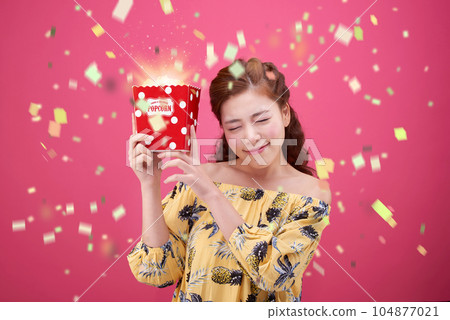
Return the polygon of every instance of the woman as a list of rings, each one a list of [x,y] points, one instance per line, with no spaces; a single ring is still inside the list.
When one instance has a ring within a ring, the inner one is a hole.
[[[133,135],[130,140],[130,154],[137,154],[129,161],[141,182],[143,202],[143,231],[141,239],[128,255],[130,268],[138,281],[161,288],[177,283],[172,301],[301,301],[303,274],[314,254],[323,230],[327,226],[331,200],[330,190],[322,191],[311,170],[299,160],[305,138],[295,112],[289,105],[289,92],[282,75],[271,62],[263,63],[255,57],[246,61],[237,59],[245,71],[236,79],[227,66],[220,71],[209,87],[212,110],[224,132],[216,156],[216,163],[197,165],[199,155],[194,126],[190,130],[191,150],[189,154],[167,151],[160,154],[158,158],[170,157],[176,159],[165,162],[160,171],[156,156],[141,144],[146,135]],[[161,171],[174,165],[184,171],[167,178],[164,182],[178,181],[172,191],[168,193],[160,203],[160,185]],[[149,175],[137,168],[152,167],[155,174]]]

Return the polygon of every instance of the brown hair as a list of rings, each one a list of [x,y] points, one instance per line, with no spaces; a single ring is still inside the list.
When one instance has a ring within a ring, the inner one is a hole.
[[[232,64],[219,70],[217,76],[212,80],[209,91],[211,105],[212,111],[222,127],[221,114],[221,106],[231,97],[252,89],[264,95],[277,102],[280,109],[287,104],[290,109],[290,123],[285,129],[285,139],[296,139],[298,143],[295,145],[289,145],[285,151],[285,143],[283,143],[283,153],[288,163],[301,172],[305,173],[312,176],[316,170],[307,166],[305,162],[308,158],[308,151],[302,149],[305,141],[305,136],[295,110],[290,106],[289,101],[290,93],[285,83],[285,77],[276,67],[273,63],[269,62],[262,63],[258,58],[251,58],[247,61],[241,58],[235,60]],[[231,149],[228,144],[224,132],[216,149],[215,157],[216,162],[223,162],[236,159],[237,155]],[[243,71],[239,77],[235,78],[229,67],[234,64],[243,66]],[[301,164],[296,164],[297,159],[302,152],[300,159],[303,160]]]

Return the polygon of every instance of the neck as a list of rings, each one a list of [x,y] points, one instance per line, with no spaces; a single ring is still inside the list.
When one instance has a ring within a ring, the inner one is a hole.
[[[258,168],[259,167],[252,167],[249,165],[242,165],[242,162],[246,159],[236,158],[236,164],[235,169],[246,175],[250,178],[254,178],[255,180],[259,182],[272,180],[276,177],[281,177],[285,176],[288,170],[289,164],[285,166],[281,166],[280,164],[275,161],[267,166]]]

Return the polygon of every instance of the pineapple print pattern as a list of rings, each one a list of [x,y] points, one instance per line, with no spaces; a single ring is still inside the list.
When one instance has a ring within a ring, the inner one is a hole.
[[[188,272],[186,277],[186,281],[189,282],[190,275],[190,271],[192,267],[192,262],[194,258],[196,251],[194,247],[193,247],[189,250],[188,257],[188,268],[189,272]]]
[[[247,256],[246,260],[255,271],[258,272],[259,270],[259,265],[261,261],[263,261],[264,258],[267,254],[267,250],[268,246],[267,242],[263,241],[261,241],[254,246],[250,254],[250,255]]]
[[[264,194],[264,190],[260,189],[248,188],[242,188],[240,196],[243,199],[247,201],[253,201],[261,199]]]
[[[224,197],[230,201],[236,210],[246,222],[236,227],[229,239],[225,239],[207,204],[195,195],[192,189],[181,181],[161,201],[165,222],[169,229],[169,241],[160,247],[151,247],[140,241],[130,252],[127,257],[132,271],[138,281],[160,288],[175,286],[171,301],[195,302],[218,301],[230,301],[231,296],[236,301],[250,302],[263,301],[269,302],[288,301],[297,302],[301,299],[303,273],[314,256],[315,250],[328,221],[330,206],[319,199],[302,195],[214,182],[215,186],[221,190]]]
[[[242,280],[242,276],[243,274],[241,270],[231,270],[225,267],[219,266],[218,267],[214,267],[212,270],[212,276],[211,278],[213,282],[220,284],[240,285]]]

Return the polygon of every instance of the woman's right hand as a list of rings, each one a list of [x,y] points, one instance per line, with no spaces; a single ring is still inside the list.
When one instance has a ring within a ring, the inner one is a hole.
[[[132,169],[138,178],[141,184],[142,185],[148,184],[160,186],[161,174],[161,169],[160,169],[162,160],[157,157],[157,153],[148,149],[145,144],[151,144],[153,137],[146,134],[138,133],[130,136],[129,143],[129,162]]]

